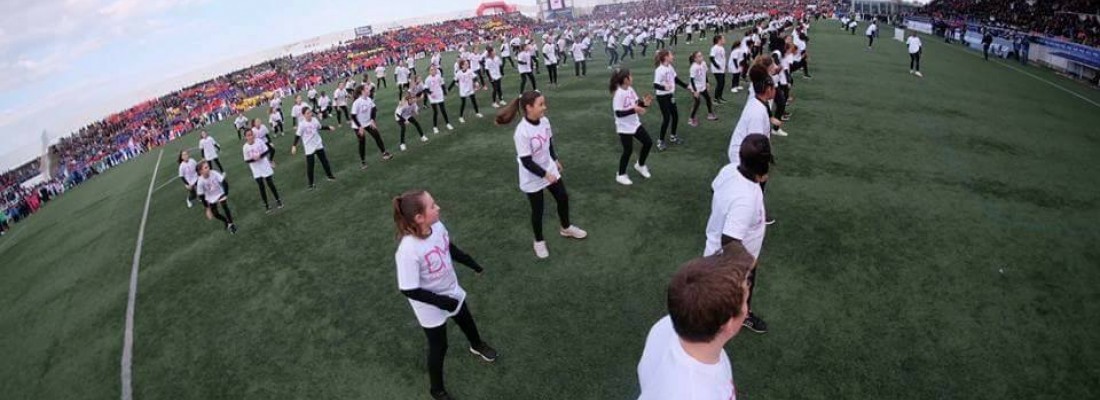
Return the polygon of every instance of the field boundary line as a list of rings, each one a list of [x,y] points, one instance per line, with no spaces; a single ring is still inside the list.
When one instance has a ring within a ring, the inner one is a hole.
[[[1002,60],[994,59],[995,63],[1002,66],[1026,75],[1056,88],[1072,95],[1100,109],[1100,103],[1086,97],[1080,94],[1048,80],[1003,62]],[[962,51],[973,56],[981,58],[982,56],[967,49],[961,49],[954,46],[945,46],[947,47]],[[939,41],[932,41],[942,45]]]
[[[132,374],[133,330],[138,274],[145,229],[151,198],[153,193],[159,167],[164,151],[163,146],[159,153],[153,172],[146,197],[138,234],[136,241],[136,247],[133,260],[129,285],[125,323],[123,348],[121,360],[121,400],[131,400],[133,396],[132,391]]]

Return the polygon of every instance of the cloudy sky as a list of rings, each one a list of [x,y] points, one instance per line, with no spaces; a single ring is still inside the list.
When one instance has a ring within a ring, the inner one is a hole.
[[[445,12],[473,9],[481,0],[419,0],[399,2],[376,0],[289,0],[276,1],[230,0],[0,0],[0,77],[0,171],[10,169],[38,155],[44,129],[52,138],[67,135],[72,129],[129,106],[156,93],[148,93],[150,87],[195,70],[216,65],[225,60],[336,31],[395,20]],[[515,1],[533,4],[533,0]]]

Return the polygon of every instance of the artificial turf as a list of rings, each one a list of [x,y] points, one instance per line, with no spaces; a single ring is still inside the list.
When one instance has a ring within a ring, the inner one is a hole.
[[[325,182],[319,168],[317,190],[305,191],[304,156],[288,154],[292,135],[277,138],[276,181],[287,207],[265,216],[229,120],[213,126],[231,184],[230,203],[241,230],[232,236],[185,204],[183,186],[173,181],[153,194],[145,235],[135,322],[134,393],[139,399],[427,398],[426,341],[406,301],[396,288],[391,197],[410,188],[425,188],[436,197],[454,241],[487,268],[483,277],[457,267],[482,334],[502,355],[488,366],[467,353],[461,332],[452,326],[446,376],[451,393],[462,399],[623,399],[637,396],[636,365],[649,327],[664,314],[664,284],[679,264],[701,254],[710,199],[709,183],[726,158],[726,145],[747,95],[724,93],[731,103],[717,108],[720,120],[688,128],[689,94],[677,91],[684,145],[650,156],[653,178],[624,188],[613,181],[620,147],[613,129],[606,58],[597,47],[586,78],[573,78],[571,63],[562,66],[560,88],[548,87],[546,71],[536,77],[545,95],[576,223],[591,233],[583,242],[555,236],[556,213],[548,206],[546,228],[551,258],[537,261],[532,252],[527,202],[518,190],[511,128],[492,125],[488,92],[478,92],[485,118],[457,124],[458,99],[447,99],[456,131],[431,135],[431,109],[420,112],[431,141],[422,145],[410,130],[407,153],[397,151],[393,86],[379,89],[379,126],[395,159],[383,163],[368,142],[369,169],[360,171],[353,135],[347,127],[323,135],[338,181]],[[884,38],[869,52],[863,36],[843,33],[835,22],[821,21],[810,30],[811,81],[796,75],[789,137],[773,138],[778,160],[768,187],[767,207],[779,222],[768,228],[753,307],[772,329],[763,336],[744,331],[728,345],[740,398],[1092,398],[1100,396],[1100,232],[1099,107],[1064,91],[1100,102],[1100,94],[1043,70],[983,61],[973,53],[925,37],[923,79],[908,74],[904,45]],[[8,399],[117,398],[124,311],[137,229],[157,150],[99,176],[55,201],[0,240],[0,397]],[[155,185],[176,179],[175,152],[198,144],[193,133],[166,147]],[[652,58],[629,60],[639,93],[651,92]],[[676,47],[677,71],[686,80],[688,51],[709,49],[709,39]],[[518,92],[518,75],[508,66],[503,87],[510,98]],[[642,121],[655,137],[661,120],[655,108]],[[453,53],[442,62],[449,72]]]

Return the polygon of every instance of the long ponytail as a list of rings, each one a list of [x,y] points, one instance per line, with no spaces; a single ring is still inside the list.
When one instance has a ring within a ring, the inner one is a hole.
[[[415,220],[416,215],[424,213],[425,209],[423,198],[426,191],[422,190],[411,190],[393,198],[392,202],[393,206],[393,216],[396,227],[396,239],[399,240],[404,236],[411,235],[421,238],[425,237]]]
[[[498,111],[494,121],[498,125],[505,125],[509,124],[514,120],[521,110],[525,111],[528,106],[533,105],[538,98],[543,96],[540,92],[532,90],[524,93],[519,97],[514,99]]]

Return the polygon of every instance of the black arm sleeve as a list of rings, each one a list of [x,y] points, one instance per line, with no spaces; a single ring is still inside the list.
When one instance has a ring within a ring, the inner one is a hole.
[[[424,303],[433,305],[446,311],[455,311],[458,307],[459,301],[450,297],[441,295],[419,288],[415,289],[401,291],[407,298],[419,301]]]
[[[655,90],[665,91],[666,89],[663,84],[658,83],[654,83],[653,86]]]
[[[558,159],[558,155],[557,157],[556,152],[554,145],[554,140],[551,138],[549,141],[549,151],[551,158],[555,161],[559,160]]]
[[[372,120],[376,120],[377,119],[377,115],[378,107],[373,107],[370,115]]]
[[[616,110],[615,113],[616,117],[621,117],[619,118],[626,117],[632,115],[633,115],[637,112],[633,109],[629,110]]]
[[[301,137],[296,135],[295,135],[293,144],[291,145],[295,147],[299,144],[300,140],[301,142]]]
[[[221,183],[221,185],[226,196],[228,196],[229,190],[229,184],[227,179],[224,179]]]
[[[678,77],[676,77],[675,80],[675,84],[685,89],[688,89],[688,87],[687,83],[686,83]]]
[[[452,81],[446,90],[448,91],[453,90],[454,87],[457,82],[457,76],[456,79],[452,80]]]
[[[482,272],[483,268],[469,255],[463,251],[459,248],[452,242],[449,246],[449,250],[451,254],[453,260],[461,264],[468,266],[476,272]]]
[[[716,61],[714,57],[709,57],[710,62],[713,67],[716,68],[720,68],[719,64]]]
[[[694,92],[698,92],[698,90],[695,85],[694,79],[689,79],[690,86],[692,91]]]
[[[740,240],[731,237],[723,234],[721,237],[721,243],[722,247],[724,247],[730,243],[735,242],[740,242]]]
[[[185,185],[190,185],[184,177],[180,177],[180,179],[184,184]]]
[[[547,172],[533,161],[532,156],[528,155],[520,158],[521,165],[530,172],[540,177],[545,177],[547,174]]]
[[[330,126],[322,126],[318,129],[321,130],[334,130],[334,128]]]
[[[272,146],[268,146],[268,149],[262,155],[262,156],[270,159],[272,155],[273,155],[275,151],[273,147]]]

